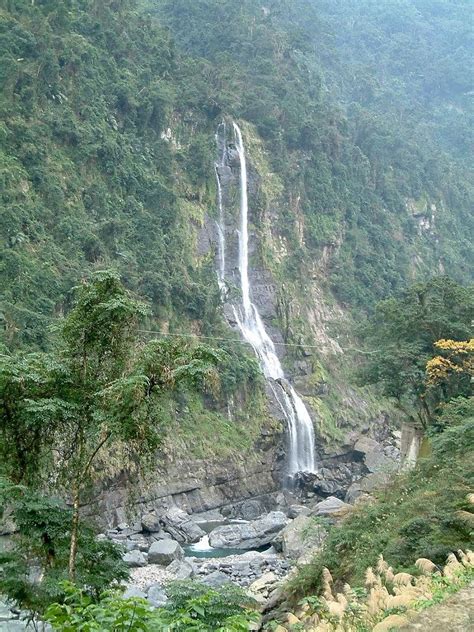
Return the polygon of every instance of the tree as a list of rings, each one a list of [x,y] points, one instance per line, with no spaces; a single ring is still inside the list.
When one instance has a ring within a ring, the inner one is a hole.
[[[447,385],[457,377],[463,380],[466,390],[474,377],[474,338],[467,341],[439,340],[433,344],[444,355],[438,355],[428,361],[426,366],[427,380],[430,386]],[[459,392],[459,386],[454,390]]]
[[[434,354],[436,341],[443,339],[464,340],[469,336],[474,310],[474,300],[472,289],[463,287],[447,277],[440,277],[421,284],[417,284],[408,289],[397,298],[391,298],[378,304],[373,317],[368,324],[361,327],[361,332],[372,351],[360,372],[362,383],[379,383],[385,395],[392,398],[409,419],[423,427],[429,425],[439,401],[444,397],[442,390],[427,389],[425,380],[427,363]]]
[[[59,326],[60,342],[53,354],[31,354],[21,358],[9,357],[5,361],[0,380],[2,408],[5,412],[5,422],[2,426],[5,449],[4,469],[11,478],[29,484],[42,478],[69,496],[72,506],[70,535],[69,578],[75,580],[79,533],[80,509],[96,479],[97,471],[103,476],[104,467],[112,450],[120,453],[120,468],[143,466],[154,455],[161,436],[161,429],[153,415],[153,402],[163,392],[184,384],[189,388],[216,388],[218,383],[215,367],[222,356],[205,345],[194,345],[180,341],[155,341],[139,346],[136,338],[138,321],[147,313],[146,306],[128,295],[115,272],[105,271],[96,274],[76,289],[77,299],[73,309]],[[14,474],[20,465],[20,474]]]
[[[13,522],[16,528],[9,545],[0,554],[0,592],[16,603],[23,609],[27,609],[33,618],[37,612],[40,616],[51,602],[62,601],[65,595],[61,583],[67,578],[72,514],[71,508],[67,507],[63,499],[46,495],[25,486],[13,484],[4,478],[0,478],[0,519]],[[128,577],[128,569],[123,561],[121,548],[108,540],[97,540],[95,531],[86,520],[81,519],[78,530],[79,552],[77,563],[76,582],[79,587],[84,587],[91,599],[98,599],[102,592],[118,582]]]

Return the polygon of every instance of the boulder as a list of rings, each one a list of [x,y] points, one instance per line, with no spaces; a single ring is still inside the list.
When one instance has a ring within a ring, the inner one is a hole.
[[[366,467],[370,473],[393,471],[396,467],[396,461],[390,458],[384,453],[384,449],[382,445],[369,437],[362,436],[355,442],[353,450],[361,456]]]
[[[344,512],[351,509],[353,507],[349,504],[344,502],[336,497],[331,496],[316,505],[312,513],[317,516],[335,514]]]
[[[122,595],[123,600],[124,599],[133,598],[140,598],[145,599],[146,595],[140,587],[132,584],[128,586]]]
[[[228,583],[232,583],[228,576],[221,571],[217,570],[212,572],[203,578],[202,577],[201,582],[213,588],[217,588],[222,586]]]
[[[166,512],[161,518],[161,522],[163,525],[165,530],[176,540],[182,543],[186,542],[193,543],[201,539],[206,534],[192,519],[186,512],[177,507],[173,507]]]
[[[193,565],[189,562],[185,560],[175,560],[167,566],[166,570],[174,575],[176,580],[184,580],[193,577],[195,573]]]
[[[126,542],[126,546],[129,551],[138,549],[143,552],[147,552],[149,548],[150,544],[145,536],[141,534],[137,534],[129,537]]]
[[[321,547],[327,534],[326,530],[312,518],[301,514],[283,529],[274,541],[274,546],[286,556],[292,559],[297,559],[307,551],[311,550],[312,554],[316,550]]]
[[[152,543],[148,552],[148,560],[150,564],[168,565],[175,560],[181,560],[184,556],[184,552],[179,543],[170,539],[165,540],[160,540]]]
[[[276,511],[268,514],[257,520],[248,523],[227,525],[214,529],[209,535],[209,542],[212,547],[217,548],[252,549],[271,543],[277,533],[283,529],[289,521],[283,512]]]
[[[128,552],[123,555],[123,560],[127,566],[132,567],[130,568],[146,566],[148,562],[146,554],[138,550],[133,550]]]
[[[146,598],[152,606],[156,607],[160,607],[164,606],[167,602],[168,598],[163,588],[160,584],[154,584],[149,587]]]
[[[155,512],[150,512],[142,516],[141,521],[141,526],[143,531],[147,533],[152,533],[159,532],[162,528],[158,517]]]
[[[249,586],[249,590],[253,593],[259,593],[263,592],[266,593],[270,592],[270,589],[273,589],[274,584],[280,579],[277,576],[274,572],[267,572],[260,577],[256,580]]]
[[[240,512],[242,519],[247,520],[255,520],[263,514],[265,510],[261,502],[257,500],[245,500],[240,506]]]
[[[303,505],[298,505],[294,504],[289,507],[288,512],[288,517],[292,519],[296,518],[300,515],[307,515],[310,513],[310,509],[307,507]]]

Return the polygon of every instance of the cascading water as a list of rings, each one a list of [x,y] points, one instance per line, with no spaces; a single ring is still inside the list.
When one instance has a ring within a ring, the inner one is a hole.
[[[224,166],[225,158],[225,144],[223,144],[223,148],[220,159],[220,162],[215,164],[215,169],[217,185],[217,191],[219,218],[218,222],[216,222],[219,244],[218,252],[219,258],[218,282],[222,297],[225,297],[226,292],[225,275],[225,226],[222,187],[219,174],[219,168]],[[222,123],[223,131],[223,137],[225,140],[226,129],[225,122]],[[219,146],[219,136],[216,132],[216,142]]]
[[[233,307],[235,318],[244,339],[251,344],[259,360],[265,376],[287,420],[289,439],[288,474],[291,478],[299,472],[316,472],[314,429],[310,416],[301,398],[286,379],[280,362],[276,354],[274,345],[266,330],[257,308],[251,301],[248,268],[248,190],[246,157],[241,131],[237,123],[232,123],[240,165],[240,220],[239,243],[239,264],[242,304]],[[225,287],[225,236],[222,223],[219,227],[219,280]],[[222,188],[217,167],[218,196],[220,223],[224,216],[222,196]]]

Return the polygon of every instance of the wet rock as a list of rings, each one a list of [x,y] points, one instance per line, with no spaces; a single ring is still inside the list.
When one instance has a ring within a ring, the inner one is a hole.
[[[276,533],[282,530],[288,522],[287,518],[283,512],[270,512],[269,514],[257,520],[248,523],[227,525],[213,530],[209,536],[210,545],[215,548],[225,548],[248,549],[256,548],[271,543]]]
[[[148,552],[148,559],[149,563],[162,565],[166,566],[175,560],[181,560],[184,556],[184,552],[178,542],[169,539],[167,540],[161,540],[152,543]]]
[[[127,566],[131,567],[131,568],[135,567],[139,567],[146,566],[148,562],[147,555],[139,550],[133,550],[128,552],[123,555],[123,560]]]
[[[186,542],[193,543],[201,539],[206,534],[192,519],[186,512],[174,506],[161,517],[161,522],[167,532],[176,540],[182,543]]]
[[[155,607],[162,607],[167,604],[168,598],[163,588],[160,584],[153,584],[148,590],[146,597],[150,604]]]

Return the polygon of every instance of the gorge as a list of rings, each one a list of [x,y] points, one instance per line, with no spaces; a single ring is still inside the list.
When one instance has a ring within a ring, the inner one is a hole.
[[[472,400],[474,292],[472,116],[472,3],[468,0],[177,0],[5,0],[0,11],[0,630],[93,628],[105,632],[186,631],[190,621],[201,632],[244,630],[330,632],[342,627],[379,631],[472,582],[474,408]]]

